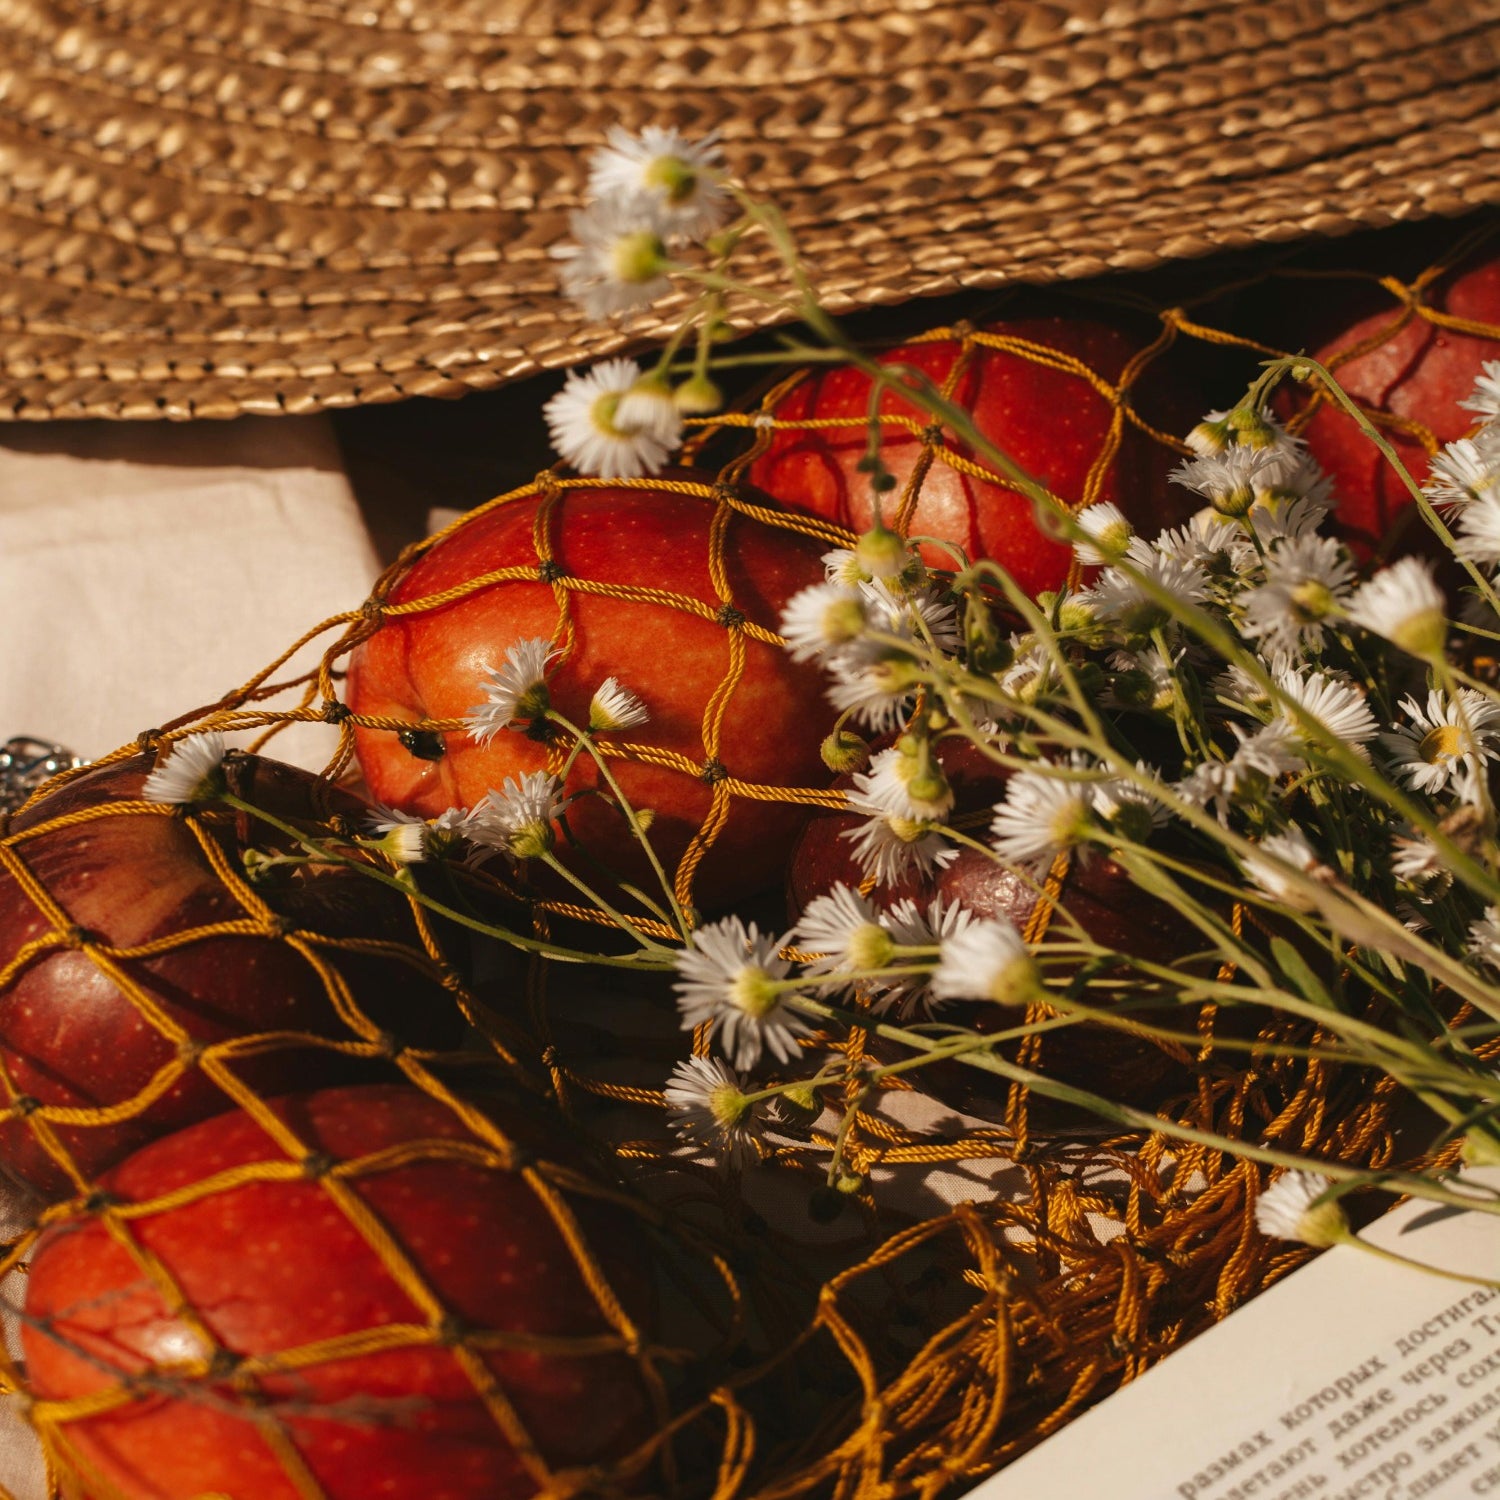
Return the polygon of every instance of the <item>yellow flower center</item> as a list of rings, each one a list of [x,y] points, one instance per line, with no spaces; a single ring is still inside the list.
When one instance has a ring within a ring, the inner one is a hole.
[[[1443,724],[1435,727],[1426,734],[1418,744],[1418,753],[1425,762],[1430,765],[1457,758],[1462,752],[1462,739],[1460,730],[1454,725]]]
[[[754,965],[747,965],[735,978],[730,988],[730,997],[733,1004],[747,1015],[761,1019],[775,1009],[779,1001],[779,992],[775,978],[764,969]]]
[[[856,970],[879,969],[889,964],[894,955],[894,944],[889,934],[879,924],[867,923],[855,929],[848,940],[848,950],[851,966]]]
[[[1301,622],[1313,622],[1325,618],[1331,611],[1334,601],[1331,593],[1327,586],[1316,580],[1305,580],[1290,591],[1290,597],[1293,615]]]

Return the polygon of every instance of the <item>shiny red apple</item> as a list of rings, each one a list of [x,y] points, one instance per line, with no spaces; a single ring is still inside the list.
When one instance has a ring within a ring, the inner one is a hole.
[[[389,596],[393,611],[352,661],[347,701],[359,716],[384,716],[406,723],[461,718],[482,700],[481,678],[519,640],[552,638],[565,648],[548,679],[552,705],[576,725],[587,723],[591,696],[611,676],[644,701],[650,722],[603,739],[624,752],[610,762],[626,797],[653,814],[650,837],[669,871],[685,859],[708,821],[707,852],[691,888],[698,905],[719,906],[775,881],[801,821],[801,807],[775,798],[778,789],[827,785],[818,749],[833,720],[818,669],[799,665],[762,633],[777,631],[781,608],[793,594],[823,578],[822,543],[695,496],[665,489],[602,486],[528,497],[477,515],[413,564]],[[452,806],[471,808],[510,777],[560,766],[564,746],[510,729],[479,745],[461,728],[413,751],[393,729],[358,728],[359,763],[376,798],[429,816]],[[649,883],[651,874],[619,811],[599,797],[585,796],[566,815],[575,844],[558,850],[592,875],[595,860]],[[585,754],[575,758],[564,789],[571,796],[599,785],[594,762]],[[503,569],[511,574],[431,608],[423,603]],[[728,779],[770,789],[768,799],[728,793]],[[538,533],[546,534],[546,562],[539,562]]]
[[[298,1143],[289,1149],[238,1110],[155,1142],[120,1164],[101,1184],[119,1205],[139,1205],[184,1192],[172,1205],[126,1218],[130,1239],[154,1255],[210,1337],[206,1341],[123,1243],[85,1209],[51,1227],[37,1243],[27,1289],[23,1341],[34,1396],[54,1402],[96,1396],[130,1382],[125,1400],[67,1420],[59,1429],[91,1500],[295,1500],[309,1491],[293,1472],[302,1467],[328,1500],[520,1500],[537,1492],[546,1473],[606,1461],[643,1441],[654,1427],[646,1386],[619,1323],[605,1313],[543,1197],[517,1168],[490,1154],[448,1107],[410,1087],[376,1085],[281,1098],[271,1106]],[[626,1318],[649,1339],[653,1299],[647,1241],[628,1212],[570,1186],[557,1194]],[[559,1119],[494,1103],[486,1111],[506,1138],[577,1175],[588,1167]],[[288,1160],[308,1162],[307,1173],[191,1192],[214,1174]],[[337,1180],[370,1223],[361,1226],[331,1192],[334,1168],[359,1162]]]
[[[1429,289],[1424,301],[1444,314],[1489,328],[1452,329],[1414,316],[1388,338],[1378,336],[1398,319],[1401,307],[1387,296],[1376,311],[1366,311],[1368,300],[1358,301],[1343,325],[1312,352],[1321,363],[1331,364],[1338,383],[1377,419],[1377,425],[1419,484],[1428,474],[1428,452],[1415,428],[1425,430],[1440,446],[1465,435],[1478,419],[1459,404],[1471,396],[1485,361],[1500,359],[1500,255],[1492,253],[1459,266]],[[1399,553],[1423,542],[1426,532],[1409,493],[1382,454],[1348,414],[1329,400],[1319,404],[1302,432],[1311,452],[1334,481],[1338,527],[1362,558],[1383,550]],[[1284,415],[1305,407],[1308,397],[1287,390],[1280,401]],[[1336,357],[1372,339],[1379,342],[1339,363]]]
[[[1166,479],[1178,456],[1125,422],[1118,447],[1091,491],[1089,474],[1105,453],[1116,408],[1069,360],[1114,384],[1144,342],[1108,322],[1051,316],[988,324],[984,332],[1034,346],[1041,356],[975,345],[966,361],[960,341],[948,338],[908,342],[879,355],[881,363],[917,369],[971,414],[978,429],[1063,501],[1076,507],[1086,499],[1116,502],[1148,535],[1178,521],[1190,507]],[[910,514],[900,507],[906,485],[923,453],[922,431],[930,420],[904,397],[888,391],[880,397],[880,414],[912,425],[885,422],[880,457],[898,483],[883,502],[883,519],[904,534],[940,537],[961,546],[971,559],[996,559],[1031,594],[1060,587],[1068,576],[1072,550],[1039,527],[1031,501],[1016,490],[956,468],[940,452],[923,477]],[[750,480],[786,506],[811,512],[861,532],[870,526],[875,511],[870,476],[858,467],[866,452],[871,379],[856,368],[841,366],[812,371],[774,404],[778,422],[838,425],[781,428],[747,471]],[[1158,394],[1168,429],[1186,431],[1200,416],[1200,401],[1168,383]],[[923,554],[933,567],[953,568],[951,553],[928,545]],[[969,446],[948,433],[943,448],[972,464]]]
[[[145,1142],[235,1104],[197,1060],[204,1045],[259,1032],[304,1032],[344,1040],[358,1039],[338,1016],[317,965],[326,964],[372,1021],[395,1039],[425,1046],[457,1044],[462,1024],[430,964],[338,949],[331,939],[385,940],[421,951],[405,899],[354,871],[304,866],[285,881],[233,891],[213,866],[220,858],[243,879],[241,850],[285,847],[266,825],[219,810],[188,820],[168,806],[143,810],[138,801],[151,761],[144,755],[86,773],[27,808],[10,823],[10,854],[25,874],[0,867],[0,1056],[15,1097],[0,1127],[0,1167],[48,1194],[67,1189],[70,1179],[42,1142],[43,1121],[87,1178]],[[302,771],[260,758],[235,757],[225,764],[244,800],[312,828],[335,812],[357,821],[364,805]],[[233,1075],[259,1092],[277,1092],[345,1079],[358,1064],[333,1052],[288,1040],[226,1063]],[[189,1064],[161,1095],[117,1120],[92,1124],[47,1120],[37,1105],[87,1109],[123,1105],[148,1088],[159,1072],[180,1058]]]

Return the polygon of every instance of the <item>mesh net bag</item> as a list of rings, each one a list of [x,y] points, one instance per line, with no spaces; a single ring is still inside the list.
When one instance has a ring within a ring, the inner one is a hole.
[[[348,664],[383,629],[512,588],[536,631],[586,660],[600,605],[630,607],[648,643],[680,618],[711,642],[683,744],[665,753],[646,736],[610,740],[607,764],[675,779],[691,793],[667,875],[683,908],[706,904],[700,881],[747,805],[839,814],[845,801],[827,775],[751,774],[735,702],[754,687],[756,652],[776,652],[775,617],[743,571],[751,528],[802,558],[852,540],[839,522],[776,509],[744,483],[758,460],[813,418],[784,415],[784,380],[753,408],[703,422],[692,471],[666,482],[590,482],[546,473],[407,552],[361,606],[324,623],[236,692],[49,786],[0,831],[0,892],[24,933],[0,958],[0,1005],[59,960],[94,975],[148,1046],[109,1098],[27,1075],[11,1028],[0,1039],[5,1138],[56,1200],[10,1248],[3,1269],[33,1263],[24,1362],[8,1355],[4,1378],[27,1402],[64,1495],[141,1495],[141,1469],[240,1445],[262,1495],[342,1497],[377,1464],[399,1479],[412,1452],[451,1455],[441,1494],[662,1492],[727,1500],[934,1495],[992,1471],[1299,1264],[1307,1252],[1258,1234],[1253,1209],[1268,1167],[1218,1150],[1209,1136],[1372,1168],[1453,1160],[1406,1144],[1401,1090],[1320,1052],[1332,1040],[1304,1021],[1260,1014],[1249,1028],[1204,1005],[1165,1040],[1143,1025],[1133,1040],[1170,1056],[1141,1099],[1141,1128],[1104,1127],[1049,1110],[1023,1086],[988,1077],[989,1114],[921,1114],[922,1078],[860,1082],[874,1025],[806,1037],[808,1055],[844,1054],[847,1080],[822,1116],[776,1135],[754,1172],[726,1173],[692,1155],[668,1129],[661,1084],[674,1059],[707,1053],[707,1034],[680,1032],[665,979],[609,969],[611,917],[565,886],[485,868],[403,871],[358,833],[360,813],[330,783],[294,784],[252,757],[225,766],[239,800],[174,809],[140,798],[149,755],[215,731],[253,729],[272,753],[280,725],[321,720],[339,731],[329,783],[350,771],[358,739],[392,741],[427,778],[464,714],[352,709]],[[959,350],[947,374],[990,354],[1045,363],[1102,402],[1102,436],[1063,501],[1074,508],[1103,493],[1126,441],[1174,457],[1184,450],[1132,402],[1155,361],[1184,343],[1254,357],[1273,348],[1236,324],[1240,284],[1147,308],[1156,331],[1105,373],[1028,340],[955,325],[927,337]],[[130,832],[208,893],[157,931],[103,931],[48,848]],[[697,586],[671,590],[569,553],[572,521],[603,493],[693,508],[705,540]],[[226,942],[295,974],[306,1003],[294,1015],[202,1018],[164,992],[176,964]],[[1272,275],[1374,288],[1389,304],[1345,364],[1417,327],[1500,340],[1500,328],[1431,303],[1468,244],[1413,279],[1287,266]],[[942,432],[891,415],[892,431],[913,450],[894,515],[909,528],[934,470],[992,483]],[[558,1436],[537,1400],[558,1383],[612,1394],[619,1428],[599,1421],[581,1450]],[[458,582],[418,570],[470,527],[494,534],[514,518],[518,551]],[[224,1269],[203,1247],[232,1243],[256,1266],[247,1300],[284,1298],[251,1335],[226,1311]],[[326,633],[331,641],[292,709],[266,707],[294,650]],[[338,902],[284,903],[326,876],[351,879],[379,908],[362,926]],[[500,1293],[505,1219],[525,1224],[527,1309]],[[607,963],[588,977],[549,956],[558,933],[592,932]],[[1037,944],[1076,888],[1060,863],[1026,927]],[[1377,419],[1430,453],[1444,435],[1371,401]],[[836,1137],[854,1189],[831,1204],[818,1191]],[[476,921],[502,924],[520,941],[501,955],[471,937]],[[400,972],[396,1003],[362,978],[363,963]],[[563,770],[560,745],[536,740],[527,766]],[[667,926],[642,906],[624,913],[635,930],[664,939]],[[476,1240],[432,1230],[449,1222],[483,1226]],[[350,1305],[330,1312],[330,1263]],[[196,1490],[238,1492],[212,1468]],[[1293,420],[1317,421],[1316,397]]]

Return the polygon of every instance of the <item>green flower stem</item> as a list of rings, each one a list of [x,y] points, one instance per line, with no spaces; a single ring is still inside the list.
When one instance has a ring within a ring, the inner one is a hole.
[[[450,921],[523,950],[538,953],[562,962],[594,964],[636,970],[672,970],[672,951],[653,944],[640,955],[622,956],[585,953],[519,934],[503,926],[483,921],[413,888],[410,884],[362,859],[354,859],[316,841],[291,824],[225,791],[216,799],[224,805],[248,814],[276,829],[327,863],[346,866],[392,889]]]
[[[610,903],[585,881],[561,862],[554,853],[550,851],[539,856],[542,862],[577,890],[592,904],[611,918],[621,930],[636,941],[644,951],[674,960],[677,951],[657,942],[639,930]]]
[[[1023,1085],[1035,1093],[1083,1108],[1129,1129],[1157,1133],[1264,1164],[1320,1173],[1337,1181],[1380,1188],[1385,1191],[1500,1215],[1500,1193],[1460,1191],[1421,1174],[1353,1168],[1337,1162],[1321,1162],[1276,1149],[1230,1138],[1123,1105],[1014,1064],[994,1053],[992,1048],[957,1053],[956,1061]],[[868,1016],[802,995],[787,999],[790,1006],[809,1016],[859,1027],[918,1052],[931,1053],[941,1045],[917,1032],[879,1022]]]
[[[549,709],[547,717],[575,735],[577,744],[582,746],[593,759],[599,774],[606,784],[626,819],[633,836],[641,846],[665,895],[682,938],[685,942],[692,929],[686,915],[676,897],[674,888],[631,802],[624,794],[605,757],[593,742],[593,737],[553,709]]]

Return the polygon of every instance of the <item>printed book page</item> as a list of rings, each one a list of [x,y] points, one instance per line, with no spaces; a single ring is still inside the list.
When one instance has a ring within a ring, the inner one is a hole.
[[[1399,1266],[1350,1245],[1328,1250],[970,1493],[974,1500],[1205,1500],[1424,1500],[1500,1496],[1500,1291]],[[1500,1217],[1412,1200],[1363,1231],[1364,1239],[1464,1276],[1500,1278]],[[1500,1191],[1500,1171],[1485,1171],[1467,1180]]]

